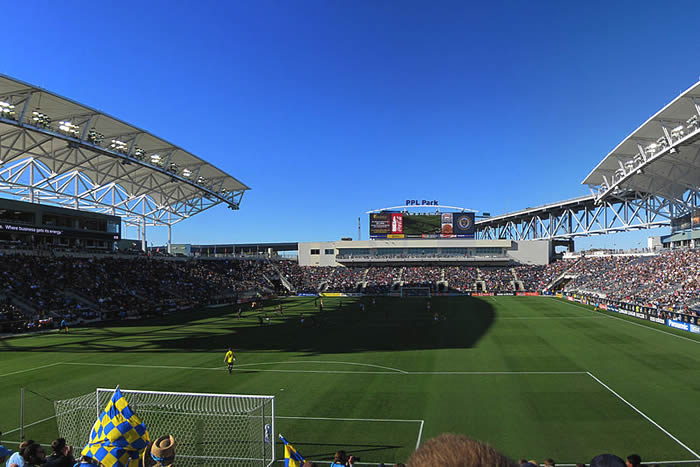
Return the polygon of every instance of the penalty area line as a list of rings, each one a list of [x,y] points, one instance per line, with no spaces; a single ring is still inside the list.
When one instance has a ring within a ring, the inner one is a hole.
[[[269,372],[276,373],[297,373],[320,374],[351,374],[408,376],[469,375],[576,375],[587,374],[587,371],[457,371],[409,372],[401,370],[397,371],[361,371],[339,370],[323,370],[277,369],[243,368],[243,364],[238,367],[234,366],[233,371]],[[226,371],[226,367],[195,367],[152,365],[118,364],[82,362],[64,362],[62,364],[80,366],[97,366],[154,369],[169,369],[192,370],[217,371]],[[260,363],[261,366],[266,363]]]
[[[57,362],[55,363],[49,364],[32,368],[17,371],[4,374],[0,374],[0,378],[17,374],[33,371],[37,370],[51,367],[62,364],[61,362]]]
[[[587,372],[589,376],[599,383],[601,385],[619,399],[656,427],[694,456],[700,461],[700,456],[690,448],[669,432],[625,399],[611,388],[590,372]]]

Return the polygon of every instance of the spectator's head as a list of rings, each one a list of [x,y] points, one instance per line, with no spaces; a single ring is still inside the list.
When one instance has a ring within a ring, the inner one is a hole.
[[[0,444],[0,465],[1,465],[5,462],[6,458],[10,456],[13,452],[12,450],[8,449],[4,446]]]
[[[338,450],[335,454],[333,462],[335,463],[339,463],[344,464],[348,459],[347,453],[343,450]]]
[[[590,467],[626,467],[625,463],[622,459],[615,455],[611,454],[601,454],[593,458],[590,463]]]
[[[307,460],[303,463],[302,467],[317,467],[317,465],[313,462]]]
[[[632,454],[628,456],[627,457],[627,461],[626,465],[629,467],[638,467],[640,466],[642,461],[640,456],[637,454]]]
[[[67,456],[70,451],[70,446],[68,446],[64,438],[59,438],[54,440],[51,444],[52,449],[54,453],[59,456]]]
[[[545,467],[555,467],[555,463],[553,459],[549,458],[548,458],[546,459],[545,459],[543,464],[544,466]]]
[[[477,465],[486,465],[494,467],[511,467],[518,465],[488,445],[471,439],[463,435],[445,433],[428,441],[420,446],[409,459],[407,463],[408,467],[440,466],[445,467],[457,467]]]
[[[37,443],[33,443],[24,448],[24,449],[21,453],[22,457],[25,461],[25,465],[42,465],[46,462],[46,457],[45,452],[41,445]]]
[[[145,449],[143,455],[143,467],[170,467],[174,465],[175,455],[175,448],[176,444],[174,438],[170,435],[165,435],[158,438]]]

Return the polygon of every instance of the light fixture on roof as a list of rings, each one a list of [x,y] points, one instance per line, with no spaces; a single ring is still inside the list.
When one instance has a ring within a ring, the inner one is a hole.
[[[127,143],[124,142],[117,139],[112,139],[111,142],[110,147],[111,149],[121,153],[126,154],[128,151],[128,147]]]
[[[693,131],[697,130],[699,126],[698,123],[698,116],[694,115],[687,120],[687,124],[688,124],[687,128],[689,131]]]
[[[7,119],[10,119],[15,120],[15,106],[7,102],[1,101],[0,102],[0,117]]]
[[[182,176],[186,178],[187,178],[191,177],[192,173],[191,169],[185,168],[182,170]]]
[[[171,162],[169,165],[168,170],[170,172],[174,174],[176,174],[178,170],[178,167],[176,163]]]
[[[683,125],[679,125],[671,130],[671,137],[676,138],[680,139],[684,134],[684,127]]]
[[[655,153],[657,148],[657,144],[656,143],[652,143],[644,148],[645,152],[648,154],[653,154]]]
[[[133,153],[133,157],[139,160],[144,160],[145,156],[145,150],[139,147],[135,147]]]
[[[162,159],[160,155],[158,154],[152,154],[150,157],[150,161],[152,165],[162,166]]]
[[[90,129],[87,136],[87,140],[92,143],[96,145],[100,145],[103,143],[105,136],[101,133],[97,131],[93,128],[94,129]]]
[[[31,120],[34,125],[38,127],[47,128],[51,125],[51,118],[47,115],[43,113],[38,110],[32,111],[32,116]]]
[[[73,124],[69,121],[59,121],[59,130],[72,137],[79,137],[79,126]]]

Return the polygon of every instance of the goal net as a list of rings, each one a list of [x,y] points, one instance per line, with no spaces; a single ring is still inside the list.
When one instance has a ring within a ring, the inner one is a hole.
[[[401,287],[401,297],[431,297],[431,291],[430,287]]]
[[[176,440],[176,464],[181,466],[272,466],[275,461],[274,396],[184,393],[127,390],[121,389],[133,412],[143,420],[152,441],[161,436],[171,434]],[[114,390],[98,388],[96,392],[54,403],[59,435],[66,439],[67,443],[81,449],[88,442],[91,430],[97,418],[111,399]]]

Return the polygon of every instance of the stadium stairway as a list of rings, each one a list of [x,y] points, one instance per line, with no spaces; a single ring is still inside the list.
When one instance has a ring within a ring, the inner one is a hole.
[[[11,292],[7,291],[5,296],[10,299],[10,303],[16,306],[20,311],[26,315],[35,315],[38,313],[38,309],[28,301],[21,297]]]
[[[82,295],[74,289],[66,289],[62,292],[65,296],[74,300],[89,309],[96,309],[98,308],[97,304],[93,301]]]

